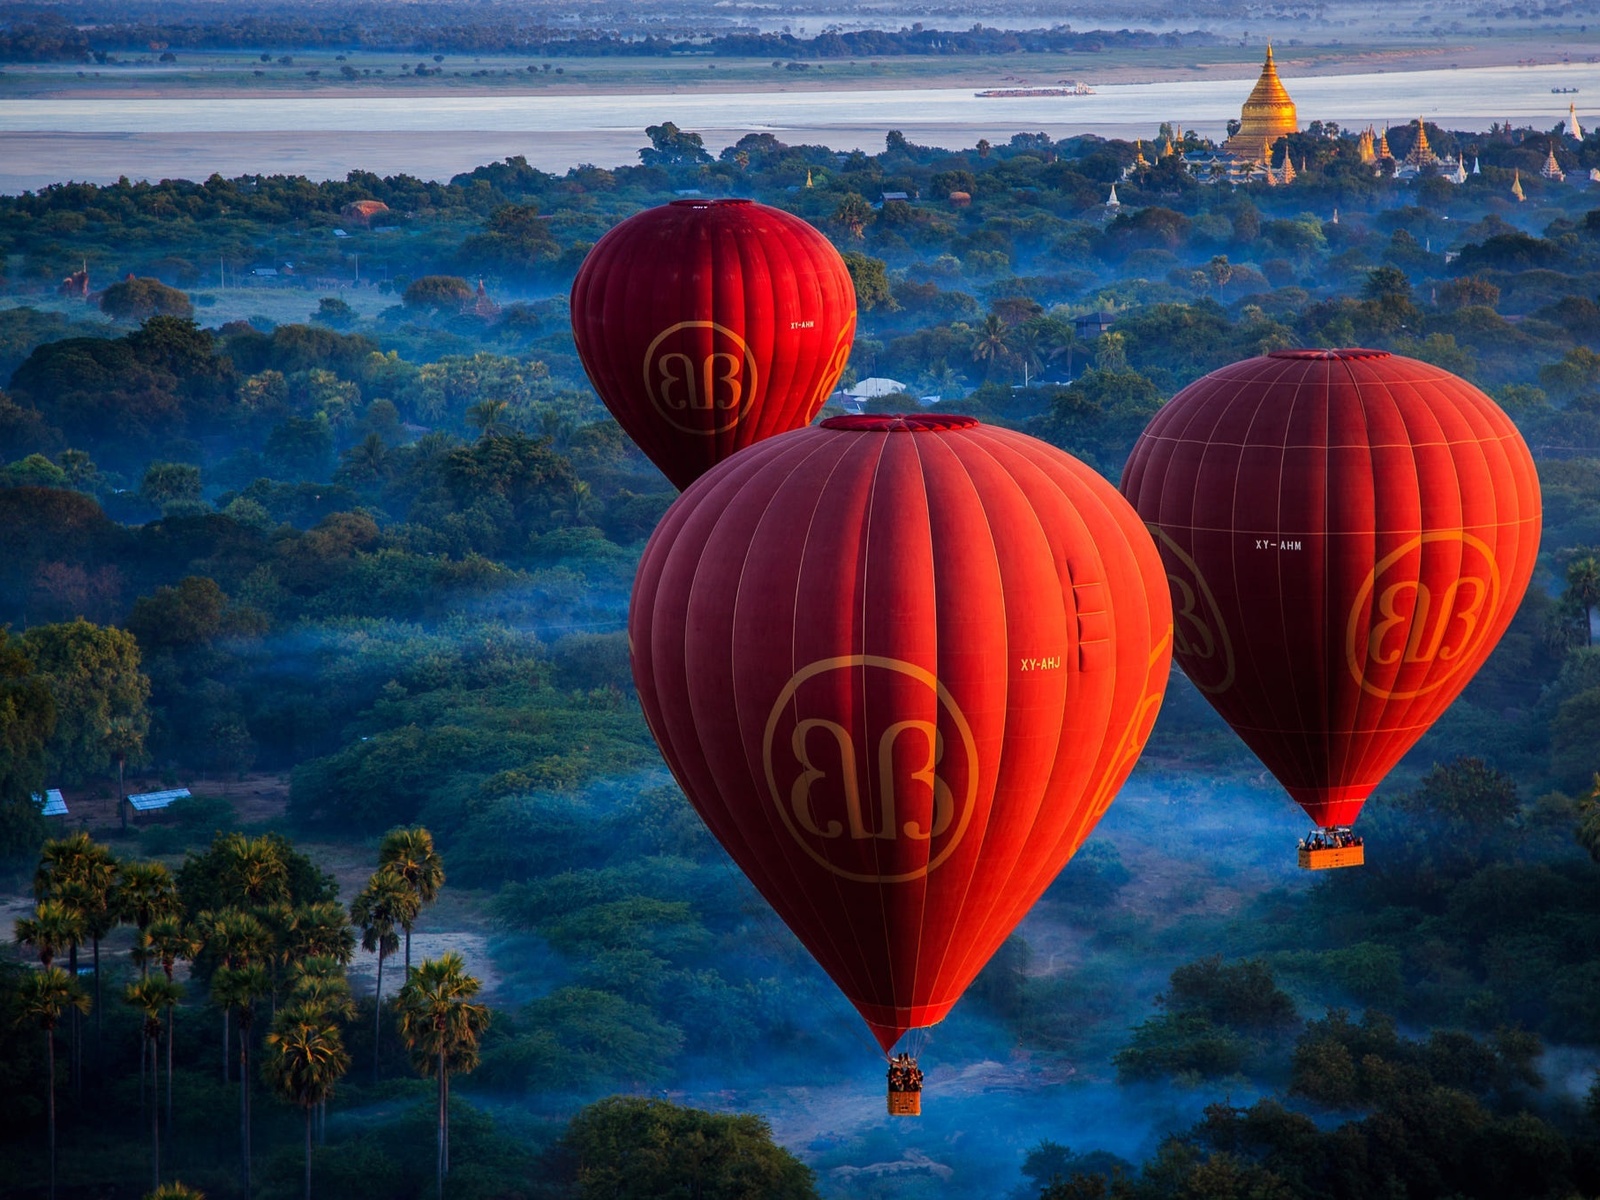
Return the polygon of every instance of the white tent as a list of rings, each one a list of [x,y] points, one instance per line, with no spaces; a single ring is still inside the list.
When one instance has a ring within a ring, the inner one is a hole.
[[[907,391],[907,384],[885,377],[870,377],[860,381],[845,391],[846,395],[859,400],[872,399]]]

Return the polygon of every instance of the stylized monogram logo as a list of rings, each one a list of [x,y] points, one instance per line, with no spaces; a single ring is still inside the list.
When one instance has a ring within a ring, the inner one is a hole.
[[[817,407],[821,406],[831,394],[847,364],[852,350],[856,323],[853,315],[851,319],[841,331],[819,382],[817,391],[812,398],[812,404]]]
[[[781,691],[770,712],[764,731],[763,760],[770,797],[789,833],[811,858],[833,873],[860,882],[903,882],[923,877],[946,861],[964,837],[975,806],[979,776],[975,738],[957,702],[931,672],[903,660],[873,655],[848,655],[818,660],[798,670]],[[856,693],[863,675],[887,671],[927,690],[936,719],[900,719],[874,725],[869,712],[854,716],[839,711],[840,684]],[[870,843],[882,870],[860,871],[863,845]]]
[[[1234,649],[1217,602],[1197,563],[1174,539],[1158,526],[1151,523],[1148,527],[1154,536],[1162,553],[1173,603],[1173,653],[1194,685],[1209,696],[1219,694],[1232,687],[1236,674]]]
[[[1472,656],[1487,635],[1500,603],[1501,580],[1491,546],[1462,530],[1429,532],[1412,538],[1382,558],[1370,572],[1358,592],[1347,620],[1346,662],[1353,677],[1367,693],[1387,699],[1407,699],[1441,688]],[[1446,585],[1436,592],[1407,561],[1415,553],[1435,544],[1459,544],[1460,567]],[[1408,666],[1437,664],[1444,668],[1429,670],[1421,686],[1400,688],[1373,681],[1373,676],[1393,680]]]
[[[744,339],[731,329],[709,320],[680,321],[657,334],[644,355],[643,375],[646,391],[661,416],[677,429],[693,434],[712,435],[734,426],[749,411],[759,383],[755,359]],[[697,335],[686,331],[703,331]]]

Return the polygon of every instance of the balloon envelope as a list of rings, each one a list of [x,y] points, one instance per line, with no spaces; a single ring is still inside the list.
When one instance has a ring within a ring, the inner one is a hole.
[[[775,208],[740,199],[690,199],[647,210],[617,225],[596,244],[577,273],[571,296],[571,322],[579,355],[600,397],[635,442],[681,490],[717,462],[766,437],[808,425],[831,393],[849,357],[856,323],[856,293],[844,261],[828,240],[805,221]]]
[[[1529,451],[1510,419],[1478,389],[1437,367],[1380,350],[1283,350],[1218,370],[1184,389],[1159,411],[1137,443],[1124,472],[1122,490],[1152,529],[1165,564],[1173,597],[1175,654],[1188,677],[1319,825],[1348,825],[1375,786],[1463,689],[1507,628],[1531,577],[1539,542],[1541,510],[1537,476]]]
[[[1034,439],[960,417],[844,417],[768,440],[709,472],[672,505],[643,553],[629,620],[634,675],[646,717],[671,769],[711,831],[863,1015],[886,1050],[905,1030],[938,1022],[1088,834],[1133,766],[1156,717],[1170,665],[1170,612],[1158,556],[1134,513],[1110,484],[1068,455]]]

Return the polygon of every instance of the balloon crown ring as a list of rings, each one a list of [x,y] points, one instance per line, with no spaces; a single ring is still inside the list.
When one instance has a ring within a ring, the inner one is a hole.
[[[751,204],[755,202],[748,198],[692,198],[678,199],[668,203],[672,207],[708,208]]]
[[[850,432],[913,433],[939,433],[971,428],[981,424],[975,417],[956,414],[863,414],[831,417],[821,422],[821,428]]]
[[[1349,360],[1378,359],[1390,357],[1390,352],[1382,350],[1357,347],[1332,349],[1283,349],[1269,352],[1268,357],[1276,359],[1321,360]]]

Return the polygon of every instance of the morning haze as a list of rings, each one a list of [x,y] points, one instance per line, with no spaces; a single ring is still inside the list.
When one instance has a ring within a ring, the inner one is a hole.
[[[1600,1194],[1600,650],[1600,108],[1600,24],[1574,4],[732,3],[107,3],[0,4],[0,905],[11,940],[0,956],[0,1195],[22,1197],[982,1198],[992,1200],[1454,1197],[1549,1200]],[[1224,694],[1259,696],[1321,789],[1367,800],[1354,822],[1289,800],[1304,782]],[[945,1019],[925,1025],[920,957],[998,946]],[[1288,451],[1308,438],[1367,482],[1311,481],[1312,525],[1290,529]],[[618,226],[671,203],[678,234],[622,255]],[[1237,424],[1172,421],[1196,396],[1228,393]],[[977,444],[993,462],[949,490],[935,466]],[[1035,901],[1019,877],[1052,853],[1071,860]],[[1073,504],[1106,514],[1133,556],[1118,567],[1108,540]],[[870,489],[843,484],[860,454],[881,455]],[[905,1018],[862,1019],[881,984]],[[705,419],[715,453],[677,457]],[[1282,622],[1238,618],[1265,595]],[[1007,846],[998,874],[968,863]]]

